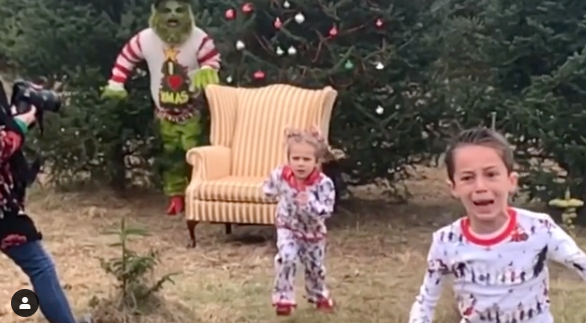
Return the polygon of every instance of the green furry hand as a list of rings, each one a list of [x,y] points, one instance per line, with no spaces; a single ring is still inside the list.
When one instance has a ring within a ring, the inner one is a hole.
[[[101,98],[103,99],[107,99],[122,100],[126,99],[128,95],[127,91],[123,88],[122,89],[114,87],[110,85],[108,85],[102,89],[102,93]]]
[[[202,90],[208,85],[213,84],[219,84],[219,75],[217,70],[213,69],[201,69],[196,72],[193,78],[192,83],[195,89]]]

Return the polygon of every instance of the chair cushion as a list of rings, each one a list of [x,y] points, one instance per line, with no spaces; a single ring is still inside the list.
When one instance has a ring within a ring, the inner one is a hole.
[[[248,177],[230,176],[219,179],[199,182],[195,191],[195,198],[206,201],[242,202],[249,203],[273,203],[264,197],[262,186],[265,178],[261,177]]]

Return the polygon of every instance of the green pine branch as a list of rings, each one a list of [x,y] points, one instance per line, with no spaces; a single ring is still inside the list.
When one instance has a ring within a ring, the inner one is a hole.
[[[119,241],[109,244],[110,247],[117,248],[121,254],[117,257],[107,259],[99,258],[101,266],[107,274],[111,275],[118,281],[117,290],[120,293],[118,305],[123,309],[129,310],[134,313],[140,313],[148,305],[148,301],[157,296],[164,286],[165,283],[174,283],[172,278],[180,273],[169,273],[154,281],[150,278],[157,265],[161,264],[158,253],[152,249],[144,254],[140,254],[129,247],[131,237],[138,237],[143,238],[149,236],[148,230],[128,226],[125,217],[121,219],[120,226],[116,229],[105,230],[104,234],[117,236]]]

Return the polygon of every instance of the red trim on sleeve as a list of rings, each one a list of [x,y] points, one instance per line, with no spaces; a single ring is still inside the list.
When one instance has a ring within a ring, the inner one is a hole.
[[[198,53],[203,49],[207,42],[211,41],[211,38],[209,36],[205,36],[201,43],[201,44],[198,50]]]
[[[118,72],[124,73],[122,74],[129,75],[130,73],[130,71],[125,67],[118,63],[115,63],[115,64],[114,68],[118,70],[120,71]]]
[[[138,36],[135,36],[130,42],[125,45],[122,51],[123,53],[126,49],[128,52],[128,53],[132,58],[132,60],[130,61],[136,62],[140,60],[140,56],[134,51],[131,45],[132,41]],[[139,48],[140,50],[140,47]]]
[[[113,75],[110,79],[112,81],[118,83],[124,83],[126,81],[126,77],[124,76],[117,75]]]
[[[207,54],[198,60],[199,65],[204,65],[204,63],[213,58],[219,54],[217,50],[215,49],[213,49]]]
[[[143,53],[142,48],[140,41],[140,33],[138,34],[134,37],[135,39],[136,46],[141,54],[141,57]]]

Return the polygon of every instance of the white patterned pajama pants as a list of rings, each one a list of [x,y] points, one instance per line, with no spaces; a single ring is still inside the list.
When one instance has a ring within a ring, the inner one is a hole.
[[[293,232],[287,229],[278,228],[277,231],[277,243],[278,253],[275,257],[275,279],[272,300],[273,304],[295,304],[294,282],[296,275],[298,258],[305,268],[305,285],[307,296],[307,300],[312,303],[316,303],[322,299],[329,299],[329,292],[326,288],[325,283],[325,276],[326,272],[324,264],[326,240],[324,239],[317,241],[306,241],[294,236]]]

